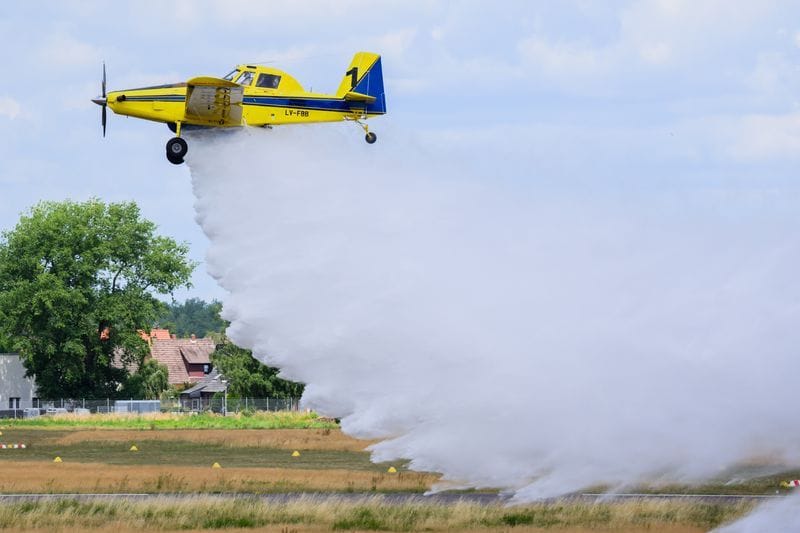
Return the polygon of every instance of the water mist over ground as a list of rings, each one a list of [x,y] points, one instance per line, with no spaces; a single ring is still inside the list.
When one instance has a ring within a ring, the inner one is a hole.
[[[250,130],[225,136],[192,138],[188,158],[196,196],[197,219],[211,240],[207,267],[229,293],[223,304],[231,338],[289,377],[307,383],[305,405],[341,419],[345,433],[383,440],[372,449],[375,460],[410,459],[412,468],[445,473],[443,487],[503,487],[524,500],[570,492],[595,484],[699,480],[754,456],[800,461],[800,427],[795,423],[796,381],[800,365],[797,217],[763,204],[742,209],[711,209],[702,194],[683,191],[685,202],[665,201],[655,192],[599,196],[579,189],[545,187],[523,167],[496,176],[485,163],[492,154],[443,155],[412,138],[383,134],[376,145],[368,147],[352,126]]]

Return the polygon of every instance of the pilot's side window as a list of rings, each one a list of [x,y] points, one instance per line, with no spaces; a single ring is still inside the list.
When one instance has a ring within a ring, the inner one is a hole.
[[[275,89],[277,88],[280,82],[281,77],[277,75],[263,73],[259,75],[257,82],[257,87]]]
[[[236,83],[237,83],[244,86],[248,86],[251,84],[252,80],[252,73],[245,70],[239,78]]]
[[[238,73],[239,71],[236,69],[235,69],[229,73],[225,76],[222,78],[225,80],[231,81]]]

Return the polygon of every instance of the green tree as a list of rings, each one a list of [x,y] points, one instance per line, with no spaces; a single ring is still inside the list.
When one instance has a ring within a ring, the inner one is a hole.
[[[29,375],[35,375],[41,398],[113,396],[128,377],[128,364],[134,363],[141,368],[148,349],[136,330],[147,330],[163,312],[164,305],[153,296],[170,294],[179,286],[188,286],[194,264],[187,259],[188,245],[156,234],[155,224],[142,218],[136,203],[105,203],[95,199],[85,202],[42,202],[23,215],[14,229],[3,233],[0,239],[0,335],[8,338],[14,350],[20,353]]]
[[[5,336],[0,332],[0,353],[8,353],[13,351],[12,348],[13,344],[10,339]]]
[[[267,366],[254,358],[251,351],[238,347],[227,339],[223,339],[211,357],[214,365],[228,381],[228,394],[235,397],[278,398],[299,398],[302,394],[304,385],[277,377],[278,369]]]
[[[211,333],[222,333],[228,324],[219,316],[222,308],[221,303],[215,300],[210,303],[198,298],[189,298],[182,304],[174,301],[167,306],[167,310],[158,321],[159,326],[168,329],[179,337],[187,337],[194,333],[199,337],[203,337]]]
[[[167,367],[159,363],[153,359],[148,359],[142,365],[137,372],[131,375],[127,380],[122,390],[122,396],[139,399],[159,399],[162,392],[169,388],[168,373]]]

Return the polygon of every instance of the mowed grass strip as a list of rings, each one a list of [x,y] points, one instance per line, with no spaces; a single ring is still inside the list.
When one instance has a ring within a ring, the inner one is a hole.
[[[32,441],[25,450],[0,450],[0,463],[7,461],[38,461],[49,462],[59,455],[65,462],[88,463],[104,463],[114,465],[164,465],[187,466],[210,465],[216,462],[229,467],[316,469],[340,469],[374,471],[387,470],[387,465],[371,463],[368,451],[307,450],[300,447],[300,456],[293,457],[291,448],[236,447],[212,442],[197,442],[189,440],[149,440],[146,434],[137,439],[84,441],[70,444],[61,444],[47,440],[40,442]],[[139,451],[133,452],[129,449],[134,443]]]
[[[139,415],[109,414],[76,415],[72,414],[45,416],[27,419],[11,419],[3,420],[0,430],[11,428],[68,428],[147,429],[322,429],[333,429],[338,427],[334,420],[319,417],[315,412],[278,411],[270,412],[241,413],[225,416],[209,413],[156,413]]]
[[[303,500],[286,503],[267,503],[254,499],[224,500],[206,497],[193,500],[164,500],[159,502],[99,501],[82,502],[74,500],[27,502],[0,505],[0,529],[61,531],[78,530],[115,531],[199,531],[260,529],[287,533],[313,531],[472,531],[476,532],[499,531],[531,532],[544,530],[565,532],[602,531],[629,532],[646,530],[685,533],[705,531],[742,516],[752,508],[751,504],[725,505],[683,501],[639,501],[600,504],[574,503],[540,504],[507,508],[499,505],[484,506],[468,503],[441,505],[424,503],[390,504],[378,497],[360,502]]]
[[[329,429],[281,429],[259,430],[255,429],[235,430],[206,429],[202,430],[187,429],[179,430],[108,430],[96,429],[59,432],[56,438],[41,430],[24,430],[27,437],[33,442],[50,441],[55,444],[68,445],[94,441],[115,442],[131,442],[143,440],[170,441],[188,441],[205,445],[214,445],[230,447],[259,448],[273,448],[295,450],[321,450],[362,452],[374,442],[355,439],[344,435],[340,429]]]
[[[68,457],[63,463],[23,462],[8,462],[3,464],[0,479],[0,492],[5,494],[28,493],[85,493],[243,493],[247,494],[297,492],[423,492],[439,479],[436,475],[411,472],[390,473],[337,469],[233,468],[224,466],[220,469],[211,469],[211,463],[201,466],[114,465],[87,463],[70,463]]]

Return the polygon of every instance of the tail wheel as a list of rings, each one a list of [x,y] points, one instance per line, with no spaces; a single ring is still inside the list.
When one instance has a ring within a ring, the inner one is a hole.
[[[166,147],[166,156],[169,161],[174,164],[183,164],[184,158],[188,151],[188,146],[185,140],[178,137],[174,137],[167,142]]]
[[[372,144],[376,142],[377,138],[377,135],[373,132],[368,132],[365,137],[365,139],[368,144]]]

